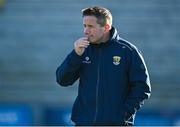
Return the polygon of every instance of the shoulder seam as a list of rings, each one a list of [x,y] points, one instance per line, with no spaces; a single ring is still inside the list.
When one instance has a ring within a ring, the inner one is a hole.
[[[121,44],[127,47],[132,51],[133,49],[129,46],[128,45],[121,42],[117,41],[117,43]]]

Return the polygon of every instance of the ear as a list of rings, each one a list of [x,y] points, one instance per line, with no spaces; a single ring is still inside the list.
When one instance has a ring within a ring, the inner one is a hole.
[[[111,26],[108,24],[106,24],[105,27],[105,32],[107,32],[111,30]]]

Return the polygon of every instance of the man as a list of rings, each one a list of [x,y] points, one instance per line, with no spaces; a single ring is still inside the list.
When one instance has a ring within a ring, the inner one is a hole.
[[[62,64],[57,68],[56,73],[57,82],[63,86],[67,86],[72,85],[79,78],[79,84],[78,95],[73,106],[72,114],[71,118],[73,122],[77,125],[133,125],[136,112],[143,104],[145,99],[149,98],[151,90],[148,72],[142,56],[139,50],[135,46],[119,37],[116,29],[112,25],[112,16],[109,10],[105,8],[101,7],[90,7],[82,10],[83,17],[84,33],[85,36],[75,41],[74,46],[74,50],[70,53]]]

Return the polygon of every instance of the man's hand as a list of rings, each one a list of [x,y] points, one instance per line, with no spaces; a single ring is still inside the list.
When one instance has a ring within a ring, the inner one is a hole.
[[[87,37],[83,37],[81,38],[76,41],[75,40],[74,46],[75,52],[80,56],[82,56],[83,52],[84,54],[85,48],[87,48],[88,47],[90,42],[89,42]]]

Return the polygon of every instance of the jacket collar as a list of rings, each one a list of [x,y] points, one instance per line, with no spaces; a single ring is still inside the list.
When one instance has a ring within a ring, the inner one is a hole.
[[[112,26],[111,30],[110,31],[110,37],[108,41],[104,43],[100,43],[100,45],[102,45],[106,46],[112,43],[112,41],[117,40],[119,37],[119,35],[115,27]]]
[[[119,35],[115,27],[112,26],[111,30],[110,31],[110,41],[113,40],[117,40],[119,37]]]

